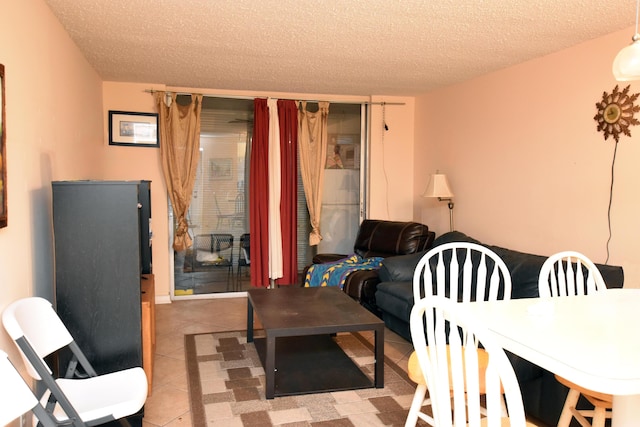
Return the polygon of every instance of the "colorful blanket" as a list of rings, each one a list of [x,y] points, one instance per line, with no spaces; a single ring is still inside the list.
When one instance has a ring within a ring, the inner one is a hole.
[[[375,270],[380,268],[383,258],[379,257],[363,258],[355,254],[349,257],[332,263],[314,264],[309,268],[305,277],[305,287],[339,286],[342,290],[346,279],[351,272],[358,270]]]

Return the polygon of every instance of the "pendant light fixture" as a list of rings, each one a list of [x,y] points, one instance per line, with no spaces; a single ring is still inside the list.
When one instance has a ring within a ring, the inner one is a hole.
[[[621,50],[617,55],[614,61],[612,69],[615,79],[619,81],[623,81],[640,80],[640,35],[638,32],[638,17],[640,6],[640,0],[637,0],[636,11],[636,18],[635,33],[632,39],[632,43]]]

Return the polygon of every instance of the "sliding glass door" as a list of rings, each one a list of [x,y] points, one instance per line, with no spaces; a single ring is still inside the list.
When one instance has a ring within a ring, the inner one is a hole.
[[[201,155],[188,218],[194,246],[186,251],[174,252],[174,297],[189,298],[195,295],[218,295],[247,290],[250,286],[250,251],[248,191],[250,155],[253,124],[253,100],[205,97],[203,101],[200,151]],[[329,145],[323,202],[322,227],[323,240],[319,247],[309,247],[308,238],[310,227],[304,192],[299,177],[298,194],[298,270],[302,271],[316,252],[351,253],[360,218],[362,198],[361,183],[363,106],[359,104],[332,104],[329,115]]]
[[[362,127],[363,123],[360,104],[333,104],[329,108],[327,161],[325,169],[323,199],[321,214],[321,233],[323,237],[317,248],[317,253],[330,253],[351,254],[361,219],[361,202],[363,198],[361,190]]]

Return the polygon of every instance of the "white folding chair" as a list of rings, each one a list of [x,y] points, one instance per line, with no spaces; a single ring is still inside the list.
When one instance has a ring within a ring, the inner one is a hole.
[[[506,264],[495,252],[484,246],[468,242],[452,242],[435,247],[427,252],[416,266],[413,278],[414,302],[436,295],[447,297],[456,302],[483,301],[511,298],[511,276]],[[415,350],[408,361],[408,375],[417,384],[415,393],[405,425],[407,427],[415,426],[419,418],[432,425],[433,421],[429,414],[422,411],[422,407],[431,403],[426,397],[428,388],[418,362]],[[486,359],[481,348],[477,349],[481,361]],[[481,364],[480,368],[484,369],[485,365]]]
[[[526,422],[520,388],[512,366],[503,349],[493,338],[488,330],[472,317],[465,309],[466,303],[457,303],[450,299],[439,295],[417,301],[413,307],[410,318],[411,335],[416,349],[417,358],[430,391],[434,425],[459,427],[498,426],[525,427],[534,425]],[[482,354],[477,351],[479,344],[485,349]],[[486,369],[479,369],[482,364],[486,365]],[[504,401],[509,413],[505,412]]]
[[[581,295],[586,295],[597,292],[605,292],[607,288],[600,272],[593,262],[583,254],[573,251],[563,251],[550,256],[541,267],[538,284],[540,297],[567,297]],[[554,377],[562,384],[570,388],[557,427],[568,427],[574,417],[584,427],[604,427],[606,418],[611,418],[612,401],[613,395],[601,393],[586,389],[557,375]],[[594,406],[594,410],[580,410],[576,407],[581,394]],[[586,419],[592,417],[592,424]]]
[[[42,405],[58,424],[72,425],[76,427],[90,426],[118,420],[128,425],[125,417],[135,414],[142,408],[146,400],[148,387],[145,372],[140,366],[98,376],[95,371],[47,300],[39,297],[31,297],[18,300],[8,306],[2,314],[3,325],[19,349],[27,371],[30,376],[45,386],[45,391],[40,401]],[[51,370],[43,358],[67,346],[74,354],[63,378],[54,378]]]
[[[31,411],[44,427],[52,427],[56,425],[47,413],[22,377],[11,362],[4,351],[0,350],[0,425],[7,425],[12,421],[25,414]]]

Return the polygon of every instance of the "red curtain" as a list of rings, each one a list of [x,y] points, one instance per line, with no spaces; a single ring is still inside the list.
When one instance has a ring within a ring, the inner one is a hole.
[[[279,285],[294,285],[298,283],[297,274],[297,179],[298,171],[297,167],[298,115],[298,109],[294,100],[278,100],[278,108],[280,135],[281,165],[281,199],[280,208],[282,241],[283,277],[275,281]]]
[[[250,269],[252,286],[259,287],[269,287],[268,250],[268,160],[269,126],[269,112],[266,99],[254,99],[254,123],[250,163],[249,195],[250,199],[250,246],[251,260]]]

